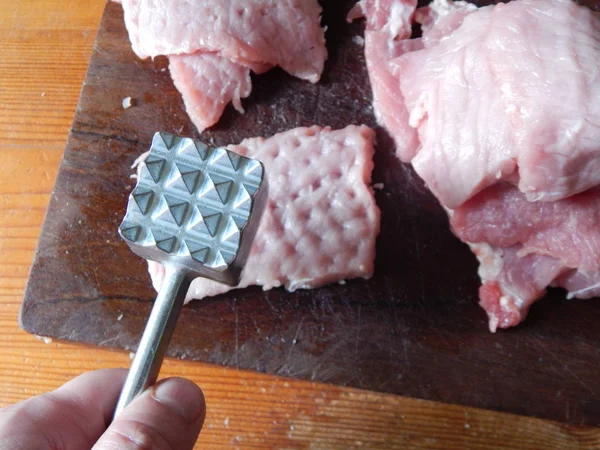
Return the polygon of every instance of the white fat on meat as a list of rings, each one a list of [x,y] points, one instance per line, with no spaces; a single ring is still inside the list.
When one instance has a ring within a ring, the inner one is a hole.
[[[374,133],[369,127],[352,125],[340,130],[333,130],[316,126],[294,129],[266,138],[250,138],[228,148],[245,156],[258,159],[264,164],[269,187],[268,202],[238,288],[254,285],[262,286],[265,290],[281,286],[290,291],[317,287],[353,278],[370,278],[374,270],[375,244],[380,227],[380,214],[370,185],[373,166]],[[192,282],[186,300],[199,299],[224,293],[233,288],[201,277]],[[159,263],[149,262],[149,269],[155,289],[159,290],[165,270]]]
[[[464,1],[436,0],[426,6],[416,9],[414,20],[421,25],[423,36],[424,46],[430,46],[448,37],[453,31],[459,27],[466,16],[477,9],[476,5]]]
[[[570,297],[589,298],[600,293],[600,188],[595,188],[569,198],[553,202],[531,202],[513,185],[500,183],[486,189],[453,211],[450,220],[454,233],[462,240],[470,244],[480,263],[479,275],[482,280],[480,295],[481,304],[490,317],[490,328],[514,326],[525,318],[532,303],[544,295],[547,287],[551,285],[566,288]]]

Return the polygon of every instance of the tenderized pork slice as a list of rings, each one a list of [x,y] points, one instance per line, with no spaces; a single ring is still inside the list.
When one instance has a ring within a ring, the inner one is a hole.
[[[278,65],[292,75],[316,83],[320,78],[327,55],[323,29],[320,25],[321,8],[316,0],[285,0],[281,1],[261,0],[213,0],[192,2],[185,0],[168,2],[153,0],[113,0],[122,4],[130,40],[134,51],[141,58],[169,55],[171,75],[177,88],[181,93],[189,116],[200,132],[217,122],[227,104],[231,101],[238,112],[243,112],[240,100],[251,93],[250,70],[258,74]]]
[[[182,94],[187,113],[194,124],[199,130],[203,130],[217,123],[227,105],[231,102],[236,110],[241,113],[245,112],[241,103],[241,98],[247,97],[251,92],[252,86],[250,76],[250,68],[246,67],[222,57],[215,53],[207,53],[200,52],[190,55],[169,55],[169,68],[175,86]]]
[[[417,128],[421,146],[412,162],[415,169],[446,207],[455,208],[486,187],[506,178],[516,183],[529,200],[553,201],[574,195],[600,183],[600,84],[600,29],[598,17],[588,9],[567,0],[519,0],[514,2],[479,9],[463,17],[461,25],[442,38],[428,40],[426,35],[440,31],[436,22],[425,34],[422,50],[406,53],[392,61],[398,68],[401,91],[410,115],[410,125]]]
[[[126,24],[133,49],[141,59],[162,55],[191,54],[201,51],[218,53],[229,60],[245,63],[263,63],[272,66],[279,66],[292,75],[313,82],[319,81],[327,54],[325,47],[324,30],[320,25],[321,8],[316,0],[283,0],[279,1],[265,0],[216,0],[198,1],[176,0],[169,2],[154,0],[122,0]]]
[[[317,287],[351,278],[370,278],[374,269],[375,243],[380,227],[380,213],[369,185],[373,167],[374,133],[369,127],[352,125],[340,130],[333,130],[316,126],[294,129],[266,138],[250,138],[228,148],[243,155],[263,161],[269,185],[269,200],[238,288],[254,285],[262,286],[265,290],[281,286],[290,291]],[[231,287],[198,277],[192,283],[186,300],[198,299],[227,292]],[[163,266],[149,261],[149,269],[155,288],[159,290],[164,274]]]
[[[500,183],[486,189],[450,213],[453,232],[464,241],[469,243],[480,262],[480,274],[483,284],[480,290],[481,304],[488,314],[492,331],[498,326],[502,328],[515,325],[524,319],[532,303],[542,296],[549,285],[561,286],[569,290],[571,297],[589,298],[599,293],[600,271],[600,188],[595,188],[563,200],[552,202],[530,202],[515,186]]]

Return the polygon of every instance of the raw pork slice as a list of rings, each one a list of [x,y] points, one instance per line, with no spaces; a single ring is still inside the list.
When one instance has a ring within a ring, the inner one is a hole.
[[[417,4],[416,0],[397,1],[393,2],[385,1],[364,0],[358,3],[348,14],[348,21],[364,16],[368,19],[365,34],[365,51],[367,67],[372,90],[374,114],[379,124],[385,127],[393,137],[396,145],[396,154],[401,160],[408,162],[414,157],[419,144],[416,130],[408,124],[408,114],[394,68],[391,63],[396,58],[406,52],[422,48],[419,40],[408,40],[411,33],[411,20]]]
[[[324,30],[320,25],[321,8],[316,0],[220,0],[190,1],[122,0],[126,24],[133,49],[141,59],[161,55],[190,54],[200,51],[215,52],[232,61],[262,63],[280,67],[292,75],[313,82],[319,81],[327,54],[325,47]]]
[[[524,319],[532,303],[544,294],[547,286],[551,284],[568,288],[571,297],[588,298],[600,292],[598,285],[600,281],[600,188],[595,188],[567,199],[554,202],[530,202],[516,187],[506,184],[497,184],[483,191],[451,213],[451,224],[456,235],[469,244],[481,263],[480,274],[483,284],[480,290],[481,304],[488,314],[492,331],[498,326],[504,328],[515,325]]]
[[[283,285],[289,291],[304,288],[315,288],[326,284],[359,277],[370,278],[374,270],[375,244],[380,225],[380,214],[369,186],[373,164],[374,131],[366,127],[352,125],[340,130],[318,127],[298,128],[267,138],[251,138],[229,148],[243,155],[259,159],[263,162],[269,184],[269,201],[238,288],[254,285],[262,286],[265,290]],[[220,294],[231,290],[228,286],[198,277],[188,291],[187,300]],[[160,288],[164,271],[161,265],[150,262],[149,269],[155,288]]]
[[[463,17],[461,25],[442,39],[424,40],[425,49],[404,54],[392,62],[397,64],[402,95],[410,115],[410,125],[418,129],[421,146],[412,162],[415,169],[446,207],[455,208],[486,187],[505,179],[516,183],[529,200],[554,201],[579,193],[600,183],[600,20],[591,11],[568,0],[519,0],[514,2],[480,9]],[[436,32],[438,23],[427,33]]]
[[[250,76],[250,69],[213,53],[205,53],[199,52],[191,55],[173,55],[169,57],[169,68],[175,86],[182,94],[186,110],[192,121],[199,130],[203,130],[213,125],[218,121],[227,105],[231,102],[236,110],[243,114],[244,110],[240,100],[250,94],[252,88]]]

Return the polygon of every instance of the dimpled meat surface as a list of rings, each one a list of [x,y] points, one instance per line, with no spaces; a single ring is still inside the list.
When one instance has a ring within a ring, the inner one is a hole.
[[[369,185],[371,179],[374,137],[373,131],[367,127],[351,125],[341,130],[317,127],[298,128],[267,138],[251,138],[229,148],[243,155],[262,160],[269,185],[269,200],[238,288],[257,285],[267,289],[283,286],[289,291],[317,287],[351,278],[370,278],[374,270],[375,244],[380,225],[380,213]],[[193,281],[186,299],[198,299],[227,292],[231,287],[198,277]],[[149,269],[155,288],[160,286],[164,272],[161,265],[150,262]]]
[[[314,82],[319,80],[327,54],[324,43],[324,30],[320,25],[321,8],[316,0],[217,0],[199,1],[179,0],[175,1],[157,0],[122,0],[126,24],[134,51],[140,58],[153,57],[160,55],[189,54],[199,51],[216,52],[232,61],[262,63],[279,66],[292,75]]]
[[[215,124],[219,119],[228,103],[232,102],[235,110],[244,113],[240,99],[249,96],[252,88],[249,71],[260,74],[277,65],[292,75],[314,83],[319,82],[327,55],[323,28],[320,24],[321,8],[316,0],[250,0],[169,1],[163,0],[115,0],[123,5],[125,22],[134,52],[141,58],[165,55],[169,57],[170,72],[176,87],[182,95],[187,112],[199,132]]]
[[[245,98],[250,94],[252,87],[250,76],[250,69],[213,53],[205,53],[199,52],[191,55],[173,55],[169,57],[169,68],[175,86],[182,94],[187,113],[198,129],[202,130],[215,124],[219,119],[228,103],[232,102],[235,109],[240,112],[244,112],[241,102],[241,98]]]

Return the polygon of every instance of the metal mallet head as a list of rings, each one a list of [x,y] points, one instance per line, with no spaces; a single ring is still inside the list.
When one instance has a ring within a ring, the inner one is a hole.
[[[166,264],[174,264],[202,276],[231,285],[236,285],[249,252],[266,198],[261,188],[264,177],[263,163],[242,156],[223,148],[212,148],[197,140],[179,137],[166,133],[155,133],[150,151],[143,164],[137,184],[130,196],[126,215],[118,231],[135,253],[144,258]]]
[[[154,135],[150,151],[138,173],[138,181],[129,198],[126,214],[119,228],[119,233],[135,253],[144,258],[162,263],[165,267],[165,276],[131,367],[115,412],[115,416],[134,398],[155,382],[192,277],[200,276],[231,285],[237,285],[266,204],[267,190],[263,165],[258,161],[247,158],[223,148],[209,147],[200,141],[159,132]]]

